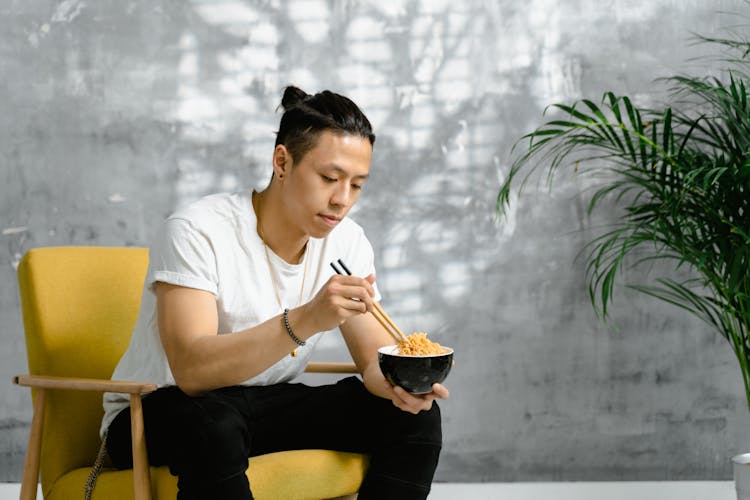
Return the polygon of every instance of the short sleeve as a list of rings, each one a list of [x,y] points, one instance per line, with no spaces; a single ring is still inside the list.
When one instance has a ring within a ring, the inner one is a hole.
[[[189,220],[180,218],[169,218],[164,224],[156,243],[152,248],[150,257],[149,288],[156,282],[161,282],[208,291],[215,295],[218,291],[218,279],[216,261],[216,256],[208,236],[193,225]]]

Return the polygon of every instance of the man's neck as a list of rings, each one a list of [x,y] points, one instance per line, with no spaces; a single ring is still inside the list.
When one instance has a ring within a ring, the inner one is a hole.
[[[263,191],[253,193],[252,200],[256,216],[258,235],[268,248],[284,260],[292,264],[298,264],[304,255],[309,236],[294,229],[285,216],[282,203],[280,203],[277,194],[273,192],[272,188],[268,187]]]

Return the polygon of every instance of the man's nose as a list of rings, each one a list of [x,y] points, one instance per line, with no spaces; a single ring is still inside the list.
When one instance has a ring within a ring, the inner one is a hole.
[[[333,193],[331,199],[331,204],[339,206],[346,206],[349,202],[352,190],[348,182],[341,182],[337,184],[336,188]]]

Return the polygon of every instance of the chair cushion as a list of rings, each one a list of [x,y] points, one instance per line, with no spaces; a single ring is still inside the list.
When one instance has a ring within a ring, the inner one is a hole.
[[[347,495],[357,492],[369,462],[366,456],[360,454],[322,450],[298,450],[274,453],[250,458],[247,474],[256,500],[317,500]],[[133,483],[132,470],[106,470],[99,475],[92,499],[100,500],[133,499]],[[84,487],[90,468],[78,468],[60,477],[45,496],[46,500],[66,500],[83,497]],[[151,467],[152,492],[154,500],[175,499],[177,492],[177,478],[171,475],[167,467]]]

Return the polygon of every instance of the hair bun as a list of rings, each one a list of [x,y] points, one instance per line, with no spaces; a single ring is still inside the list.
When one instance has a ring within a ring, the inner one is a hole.
[[[281,103],[282,107],[286,111],[296,106],[300,103],[304,101],[309,96],[307,93],[295,86],[287,86],[284,91]]]

